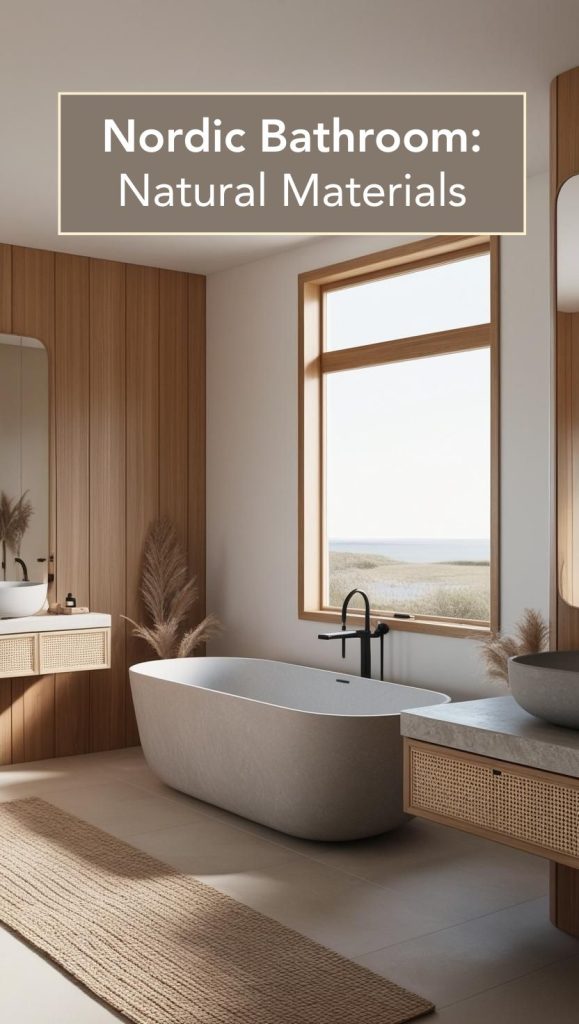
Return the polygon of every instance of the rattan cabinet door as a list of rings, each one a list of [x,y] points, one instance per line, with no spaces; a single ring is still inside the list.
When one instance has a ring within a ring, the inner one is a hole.
[[[542,771],[434,745],[406,740],[406,809],[412,813],[527,850],[557,861],[579,868],[579,779]]]
[[[94,670],[110,667],[109,642],[110,630],[104,629],[77,629],[60,632],[47,632],[40,634],[40,672],[48,674],[52,673]]]
[[[8,634],[0,637],[0,678],[13,677],[38,673],[38,637],[36,633],[23,633],[21,634]]]

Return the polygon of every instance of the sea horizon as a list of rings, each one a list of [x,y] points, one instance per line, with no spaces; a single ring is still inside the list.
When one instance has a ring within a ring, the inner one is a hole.
[[[415,562],[439,562],[472,561],[488,562],[490,558],[490,538],[387,538],[365,539],[354,538],[346,539],[329,539],[330,552],[348,552],[381,555],[402,561]]]

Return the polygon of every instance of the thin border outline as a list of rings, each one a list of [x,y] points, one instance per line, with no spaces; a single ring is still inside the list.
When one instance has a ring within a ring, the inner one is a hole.
[[[527,91],[521,91],[349,91],[297,91],[130,91],[58,91],[57,96],[57,236],[62,237],[302,237],[306,238],[343,237],[427,237],[441,232],[409,232],[399,231],[363,232],[248,232],[232,231],[228,232],[190,231],[98,232],[62,231],[61,224],[61,100],[63,96],[521,96],[523,100],[523,231],[513,232],[468,231],[467,234],[491,234],[503,237],[523,237],[527,235]],[[464,235],[464,231],[442,232],[449,236]]]

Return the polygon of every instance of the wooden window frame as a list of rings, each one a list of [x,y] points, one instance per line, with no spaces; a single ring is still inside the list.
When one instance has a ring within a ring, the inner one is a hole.
[[[395,619],[372,609],[372,620],[386,621],[395,630],[459,637],[484,635],[499,630],[500,614],[500,354],[499,346],[500,296],[499,239],[495,235],[436,236],[301,274],[298,279],[299,353],[299,481],[298,514],[299,532],[298,553],[299,619],[323,622],[340,622],[339,611],[324,605],[325,579],[325,559],[324,428],[324,377],[328,373],[399,361],[488,347],[490,352],[491,453],[490,622],[454,619],[436,616],[417,616],[408,620]],[[323,326],[323,303],[325,294],[330,290],[454,260],[484,252],[490,253],[490,323],[344,349],[324,351]],[[362,617],[356,610],[351,610],[351,618]]]

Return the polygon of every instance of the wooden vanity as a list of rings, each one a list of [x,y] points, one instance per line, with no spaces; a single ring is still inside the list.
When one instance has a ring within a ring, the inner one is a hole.
[[[404,760],[405,810],[414,815],[546,858],[551,862],[551,922],[560,929],[579,937],[579,732],[545,724],[519,708],[511,696],[418,709],[401,715],[401,730],[404,737]]]
[[[0,679],[82,671],[93,671],[110,667],[110,650],[111,618],[109,614],[90,613],[76,616],[40,614],[19,619],[0,619]]]

